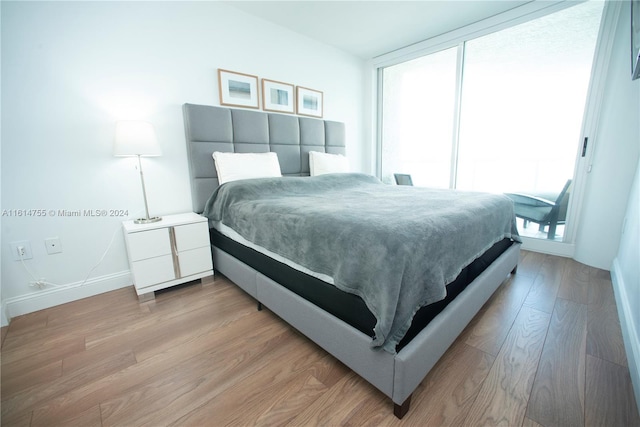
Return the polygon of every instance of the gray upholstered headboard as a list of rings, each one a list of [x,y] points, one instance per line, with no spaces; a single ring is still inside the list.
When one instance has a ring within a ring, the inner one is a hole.
[[[219,184],[212,156],[213,151],[230,152],[277,152],[282,174],[290,176],[309,176],[308,151],[317,151],[335,154],[345,154],[345,123],[301,117],[297,116],[192,104],[184,104],[183,108],[190,179],[193,211],[199,213],[203,211],[205,203]]]

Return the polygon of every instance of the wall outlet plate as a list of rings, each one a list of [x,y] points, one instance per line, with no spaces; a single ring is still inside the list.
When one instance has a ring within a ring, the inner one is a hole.
[[[19,261],[22,259],[24,260],[33,258],[31,248],[29,241],[16,241],[10,243],[11,248],[11,252],[14,260]],[[19,246],[24,248],[24,254],[21,258],[18,251]]]
[[[58,237],[52,237],[54,238],[49,238],[45,240],[45,244],[47,252],[50,256],[52,254],[61,253],[62,252],[62,248],[60,240]]]

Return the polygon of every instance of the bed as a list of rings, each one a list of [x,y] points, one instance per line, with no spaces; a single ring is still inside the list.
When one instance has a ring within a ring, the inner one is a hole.
[[[445,287],[419,294],[418,307],[408,306],[405,295],[415,295],[398,286],[395,310],[386,310],[388,299],[372,303],[370,290],[364,291],[344,287],[354,261],[333,274],[322,274],[322,267],[305,270],[306,259],[292,261],[279,256],[282,248],[264,248],[274,231],[265,232],[266,240],[256,244],[241,231],[235,235],[221,218],[220,200],[240,201],[254,210],[252,197],[266,194],[270,199],[280,192],[299,191],[302,198],[312,191],[328,192],[343,191],[350,200],[363,192],[362,210],[375,209],[378,193],[392,192],[389,197],[408,200],[428,190],[411,187],[393,188],[363,174],[333,174],[310,178],[309,152],[345,154],[345,127],[343,123],[295,116],[191,104],[185,104],[183,108],[193,207],[194,212],[207,214],[210,218],[212,250],[215,269],[226,276],[246,292],[334,356],[389,397],[394,402],[394,414],[400,419],[408,412],[413,391],[495,290],[517,268],[520,246],[512,210],[505,213],[505,207],[486,216],[508,216],[514,224],[502,225],[499,238],[479,243],[483,248],[479,254],[472,253],[471,263],[442,272]],[[230,182],[220,187],[212,152],[235,153],[276,153],[283,177]],[[366,268],[371,274],[362,283],[377,292],[376,282],[394,283],[391,264],[386,268]],[[426,270],[408,271],[399,272],[403,286],[410,286]],[[439,245],[453,244],[455,249],[472,245],[446,237]],[[383,240],[393,241],[396,233],[400,245],[405,237],[402,232],[387,234]],[[334,224],[336,216],[348,216],[348,211],[331,211]],[[261,233],[266,228],[279,229],[262,225],[248,233]],[[368,248],[349,247],[354,255]],[[302,240],[301,235],[292,235],[290,242]],[[315,204],[305,199],[298,207]],[[435,197],[452,197],[438,192]],[[374,246],[375,239],[363,246]],[[452,223],[465,224],[456,218]],[[338,254],[339,260],[350,257]],[[374,258],[368,254],[361,259]]]

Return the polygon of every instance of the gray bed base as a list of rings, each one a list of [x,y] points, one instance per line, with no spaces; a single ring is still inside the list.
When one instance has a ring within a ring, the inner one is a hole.
[[[370,337],[282,286],[218,248],[213,247],[214,267],[246,292],[388,396],[394,403],[394,414],[399,418],[405,415],[409,408],[411,394],[484,304],[510,273],[514,273],[519,259],[520,244],[513,244],[440,313],[410,342],[400,351],[394,355],[385,351],[372,349]]]
[[[510,273],[515,273],[519,259],[520,245],[516,243],[509,248],[481,274],[410,342],[395,355],[381,350],[371,349],[370,337],[304,299],[218,248],[212,245],[214,267],[250,295],[335,357],[394,401],[394,414],[400,419],[408,412],[412,393],[479,310]],[[188,104],[183,107],[194,212],[201,212],[206,201],[218,184],[211,155],[214,150],[224,151],[253,152],[276,151],[278,155],[284,175],[308,175],[308,150],[344,153],[344,124],[300,117]]]

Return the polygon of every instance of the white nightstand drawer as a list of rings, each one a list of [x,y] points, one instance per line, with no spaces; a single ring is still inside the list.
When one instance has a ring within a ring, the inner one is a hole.
[[[175,274],[172,254],[152,258],[133,262],[132,264],[133,272],[136,288],[141,288],[155,284],[175,279]]]
[[[160,221],[149,223],[137,223],[133,220],[122,221],[124,230],[130,268],[137,294],[142,302],[154,298],[155,291],[179,284],[213,275],[213,264],[209,239],[208,222],[206,218],[195,213],[183,213],[172,215],[166,215]]]
[[[171,255],[171,247],[169,235],[169,230],[165,228],[132,233],[128,234],[128,245],[130,260],[135,261],[151,258],[163,255]]]
[[[193,223],[195,224],[182,225],[174,227],[175,238],[176,242],[177,251],[181,252],[197,248],[200,248],[209,246],[209,236],[208,223],[206,222]]]
[[[209,270],[212,270],[212,261],[211,252],[209,246],[199,248],[178,253],[178,257],[181,276],[187,276],[202,272]]]

